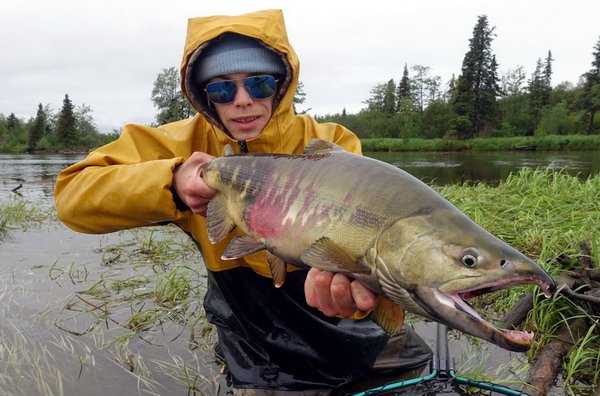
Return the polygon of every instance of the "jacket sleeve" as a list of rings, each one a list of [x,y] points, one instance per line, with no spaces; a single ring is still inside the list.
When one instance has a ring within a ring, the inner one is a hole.
[[[334,124],[335,133],[334,142],[345,149],[346,151],[351,152],[355,154],[362,155],[361,143],[356,135],[346,128],[340,125]]]
[[[184,160],[182,156],[175,156],[170,146],[175,147],[177,142],[169,142],[173,139],[167,131],[135,125],[127,125],[117,140],[90,153],[86,159],[67,168],[58,175],[55,187],[55,205],[59,219],[75,231],[87,233],[105,233],[122,229],[155,224],[163,222],[180,222],[189,217],[191,212],[182,212],[177,209],[171,189],[174,168]]]

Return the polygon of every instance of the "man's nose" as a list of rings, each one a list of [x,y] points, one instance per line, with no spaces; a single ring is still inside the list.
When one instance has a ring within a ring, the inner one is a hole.
[[[239,84],[241,85],[238,85],[236,95],[234,101],[234,105],[239,106],[243,106],[248,105],[252,103],[253,99],[250,95],[246,90],[243,84]]]

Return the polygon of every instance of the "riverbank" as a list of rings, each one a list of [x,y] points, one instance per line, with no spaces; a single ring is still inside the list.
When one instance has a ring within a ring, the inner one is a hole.
[[[541,137],[531,136],[479,138],[464,140],[409,138],[405,139],[395,138],[365,138],[361,139],[363,151],[384,152],[419,151],[531,151],[600,150],[600,135],[550,135]],[[0,154],[86,154],[94,148],[86,149],[82,148],[58,150],[42,150],[28,151],[22,148],[14,148],[0,147]]]
[[[532,136],[524,137],[501,137],[479,138],[464,140],[434,139],[423,139],[419,138],[409,139],[383,138],[361,139],[362,151],[386,151],[390,152],[413,151],[530,151],[596,150],[600,150],[600,135],[551,135],[539,137]]]

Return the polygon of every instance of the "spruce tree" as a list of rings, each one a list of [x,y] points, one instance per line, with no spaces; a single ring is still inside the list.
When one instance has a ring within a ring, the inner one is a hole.
[[[473,31],[473,36],[470,40],[469,50],[464,57],[460,75],[457,80],[453,91],[452,106],[455,115],[453,123],[459,138],[469,138],[475,135],[486,134],[498,124],[499,112],[497,98],[500,94],[500,88],[498,82],[497,69],[498,65],[491,49],[491,45],[494,35],[494,27],[489,26],[487,16],[483,15],[478,17],[478,21]]]
[[[529,112],[535,124],[539,122],[541,116],[541,112],[544,105],[545,94],[543,68],[542,61],[538,58],[535,69],[529,82],[528,88],[529,94]]]
[[[546,58],[543,73],[544,88],[543,95],[543,100],[545,105],[549,105],[551,100],[552,90],[552,64],[553,60],[551,51],[549,50]]]
[[[57,122],[55,129],[59,142],[63,148],[74,148],[77,144],[77,136],[76,119],[74,113],[74,107],[68,95],[66,93],[63,103]]]
[[[396,86],[394,80],[390,79],[386,84],[383,99],[382,107],[382,111],[387,114],[394,114],[396,111]]]
[[[587,134],[592,134],[594,130],[594,120],[597,112],[600,112],[600,37],[594,48],[592,65],[592,69],[583,75],[585,81],[583,90],[580,101],[581,106],[584,111],[588,113],[589,119],[587,129]]]
[[[45,132],[46,128],[46,115],[43,108],[41,102],[38,106],[37,114],[32,126],[29,131],[28,142],[28,146],[27,150],[30,151],[37,149],[39,141],[43,136]]]
[[[543,109],[550,105],[552,90],[551,82],[552,78],[552,63],[553,59],[550,49],[544,62],[538,57],[535,70],[529,83],[529,112],[536,126],[539,123]]]
[[[397,102],[396,107],[397,113],[401,109],[403,102],[410,101],[411,99],[411,84],[408,71],[406,63],[404,66],[403,75],[398,85],[396,95]]]
[[[6,120],[6,127],[8,130],[12,130],[16,128],[20,125],[20,121],[19,120],[14,113],[10,113]]]

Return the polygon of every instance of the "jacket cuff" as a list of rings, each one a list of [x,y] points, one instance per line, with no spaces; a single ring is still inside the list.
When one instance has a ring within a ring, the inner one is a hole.
[[[191,211],[191,207],[190,209],[181,199],[177,193],[174,187],[173,180],[169,189],[173,197],[173,200],[175,204],[177,210],[181,212],[190,211]],[[173,174],[174,174],[178,167],[182,165],[182,163],[178,163],[173,169]]]

